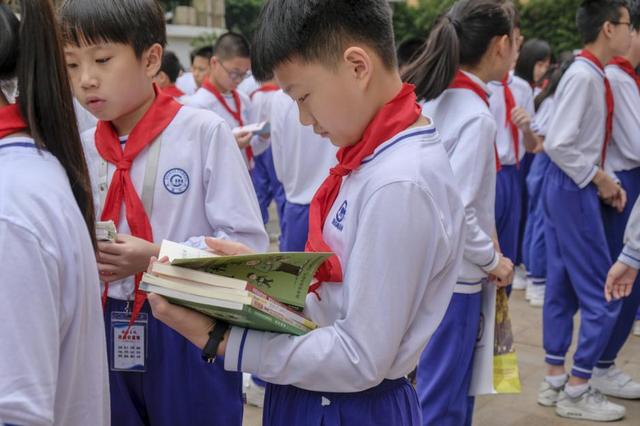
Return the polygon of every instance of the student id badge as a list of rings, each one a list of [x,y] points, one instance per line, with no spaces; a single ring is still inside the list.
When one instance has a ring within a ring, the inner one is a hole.
[[[146,313],[140,313],[133,324],[129,328],[129,322],[131,318],[131,312],[111,312],[111,335],[112,339],[111,352],[111,371],[146,372],[147,337],[148,317]]]

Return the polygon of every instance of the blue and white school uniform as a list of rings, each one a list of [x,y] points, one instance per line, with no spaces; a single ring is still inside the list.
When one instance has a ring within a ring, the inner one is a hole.
[[[612,136],[611,142],[607,149],[606,161],[608,170],[613,170],[627,194],[627,204],[623,212],[619,213],[610,206],[603,206],[603,220],[611,257],[615,260],[621,254],[624,244],[624,233],[632,209],[640,194],[640,93],[636,81],[616,65],[609,65],[604,69],[611,85],[614,98],[614,110]],[[640,280],[636,280],[631,295],[623,299],[620,314],[608,343],[598,363],[598,368],[607,368],[614,363],[618,353],[626,341],[631,331],[640,303]]]
[[[239,241],[258,251],[265,251],[268,245],[257,202],[246,167],[229,128],[221,118],[210,112],[183,106],[173,120],[150,147],[161,143],[157,158],[157,178],[154,185],[151,212],[147,212],[153,232],[154,242],[158,244],[164,239],[186,243],[205,249],[204,237],[208,236]],[[220,366],[212,366],[202,361],[200,351],[188,341],[152,316],[147,302],[141,311],[148,315],[148,351],[146,359],[146,373],[110,371],[113,425],[142,425],[210,424],[241,425],[243,411],[241,374],[225,372]],[[106,185],[102,176],[103,164],[95,146],[93,130],[83,134],[83,142],[92,181],[96,212],[102,212],[101,202],[115,170],[115,165],[107,164]],[[133,276],[110,284],[105,319],[109,348],[112,344],[111,313],[126,311],[131,304],[134,283]],[[145,200],[143,188],[148,165],[153,157],[149,146],[137,156],[130,170],[131,179],[139,195]],[[131,234],[123,212],[118,227],[119,233]]]
[[[282,228],[283,214],[285,199],[284,189],[277,177],[273,161],[273,156],[270,139],[265,140],[258,136],[255,136],[252,145],[255,165],[251,175],[258,199],[264,224],[269,223],[269,214],[268,209],[272,201],[275,201],[281,228]],[[252,105],[250,115],[250,123],[259,123],[264,121],[271,122],[271,112],[272,100],[275,95],[276,91],[256,91],[251,98]]]
[[[263,415],[265,425],[375,425],[414,425],[420,423],[420,412],[416,393],[405,377],[415,366],[422,350],[442,319],[453,292],[462,257],[464,210],[456,189],[447,157],[434,126],[407,128],[382,145],[353,172],[344,178],[339,194],[327,217],[322,236],[339,258],[343,269],[344,282],[340,283],[323,283],[316,294],[307,295],[305,313],[321,327],[303,336],[295,337],[232,327],[226,349],[225,368],[232,371],[243,371],[256,374],[269,382]]]
[[[282,183],[286,197],[283,213],[280,247],[280,251],[303,251],[307,240],[308,232],[308,224],[309,206],[315,192],[328,174],[330,168],[335,166],[337,148],[327,139],[315,134],[311,126],[302,126],[299,121],[299,114],[297,104],[287,95],[280,91],[273,94],[271,118],[271,141],[275,170],[278,180]]]
[[[544,197],[547,255],[547,281],[543,312],[543,342],[546,354],[545,361],[552,365],[564,365],[566,353],[572,340],[574,314],[580,309],[581,317],[579,336],[571,374],[588,379],[607,343],[619,311],[618,303],[607,304],[604,298],[603,288],[611,262],[601,215],[601,205],[593,179],[600,164],[605,135],[606,114],[604,72],[586,58],[578,57],[562,78],[554,97],[555,109],[545,140],[545,150],[551,160],[545,180]]]
[[[422,409],[423,425],[470,425],[473,409],[473,400],[468,398],[473,368],[473,356],[480,325],[483,286],[487,286],[487,291],[495,291],[495,287],[487,281],[488,272],[495,268],[499,261],[499,256],[494,247],[495,223],[494,209],[495,201],[496,175],[495,147],[496,123],[486,103],[475,93],[468,89],[449,88],[435,100],[426,103],[423,107],[423,113],[432,118],[438,128],[452,168],[456,185],[465,208],[465,232],[464,249],[461,269],[458,275],[453,297],[443,320],[421,355],[417,372],[417,390]],[[488,93],[488,86],[473,74],[464,73],[470,78]]]
[[[96,259],[87,227],[71,190],[67,175],[56,158],[46,151],[38,151],[32,138],[13,136],[0,139],[0,278],[2,293],[0,303],[0,422],[19,425],[110,426],[108,371]]]
[[[205,88],[201,87],[196,91],[194,95],[184,99],[184,104],[195,108],[203,109],[214,112],[224,120],[232,130],[241,125],[218,99],[215,95]],[[251,124],[251,101],[248,95],[241,91],[237,91],[240,101],[240,115],[243,121],[243,125]],[[235,101],[231,92],[221,94],[230,108],[235,112]],[[264,144],[259,142],[254,147],[255,139],[250,143],[254,151],[264,152]],[[245,150],[241,150],[242,156],[248,169],[250,166]]]
[[[533,285],[545,285],[547,273],[547,256],[545,240],[544,211],[543,195],[544,181],[550,161],[545,152],[539,152],[534,158],[526,180],[528,192],[528,210],[523,249],[526,254],[526,264],[530,280]],[[553,97],[548,97],[540,104],[532,123],[532,130],[541,137],[546,137],[550,121],[553,116],[554,106]]]
[[[520,243],[524,182],[522,167],[524,166],[525,149],[522,131],[518,130],[519,136],[517,159],[510,126],[505,125],[506,109],[503,85],[499,82],[490,82],[489,86],[491,91],[490,108],[496,121],[497,127],[496,142],[501,168],[497,175],[495,215],[498,239],[502,253],[516,264],[518,263],[518,255]],[[532,116],[534,115],[533,92],[530,86],[525,80],[511,74],[509,74],[508,84],[517,106],[521,107]]]

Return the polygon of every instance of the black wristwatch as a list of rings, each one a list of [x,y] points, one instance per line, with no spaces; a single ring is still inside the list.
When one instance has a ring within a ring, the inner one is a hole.
[[[202,352],[202,359],[208,363],[213,363],[216,358],[218,348],[223,339],[225,334],[229,327],[229,325],[227,322],[216,320],[214,327],[209,333],[209,338]]]

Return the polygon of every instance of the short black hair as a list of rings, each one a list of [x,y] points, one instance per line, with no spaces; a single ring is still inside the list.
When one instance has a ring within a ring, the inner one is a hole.
[[[170,51],[166,51],[163,55],[161,67],[160,71],[164,72],[168,77],[171,83],[175,83],[180,73],[183,69],[178,58],[174,52]]]
[[[410,63],[418,56],[421,50],[425,47],[426,39],[421,37],[411,37],[404,40],[398,44],[397,51],[397,56],[398,66],[401,67]]]
[[[163,10],[157,0],[65,0],[60,9],[59,13],[63,35],[66,43],[78,46],[85,43],[92,44],[108,42],[130,45],[139,59],[145,50],[158,43],[164,48],[166,44],[166,28]]]
[[[583,44],[587,44],[596,41],[605,22],[618,22],[621,17],[620,9],[625,8],[629,11],[629,5],[627,0],[584,0],[579,7],[576,13],[576,25]]]
[[[267,0],[261,11],[254,37],[252,56],[253,73],[257,80],[266,81],[272,78],[274,69],[281,64],[294,58],[298,58],[306,62],[316,61],[333,67],[342,55],[348,42],[364,43],[375,51],[388,69],[396,68],[396,59],[393,30],[390,6],[386,0]]]
[[[536,63],[547,59],[551,59],[551,47],[546,41],[538,39],[530,39],[523,44],[515,67],[515,75],[525,80],[530,84],[536,83],[533,76]]]
[[[240,57],[241,58],[250,58],[251,54],[249,42],[247,40],[243,35],[232,32],[227,32],[218,37],[213,47],[213,55],[222,60],[226,60]]]
[[[636,0],[628,0],[628,6],[632,28],[636,29],[636,30],[640,29],[640,1]]]
[[[194,50],[190,53],[191,58],[191,62],[192,64],[196,57],[202,57],[208,59],[206,60],[210,60],[213,55],[213,46],[209,45],[208,45],[200,47]]]

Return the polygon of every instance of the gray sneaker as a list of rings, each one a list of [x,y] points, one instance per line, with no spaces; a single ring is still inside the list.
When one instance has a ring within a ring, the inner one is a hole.
[[[611,402],[601,393],[593,388],[589,388],[586,392],[575,398],[569,397],[564,391],[560,392],[556,406],[556,414],[562,417],[596,421],[613,421],[621,419],[625,416],[626,411],[625,407]]]
[[[537,401],[540,405],[548,407],[552,407],[556,405],[560,392],[563,390],[564,386],[559,387],[555,387],[545,380],[543,380],[539,387],[538,397]]]
[[[607,370],[606,374],[602,376],[592,376],[590,383],[592,387],[598,390],[605,395],[626,399],[640,399],[640,383],[636,382],[632,378],[617,367],[613,366]]]

